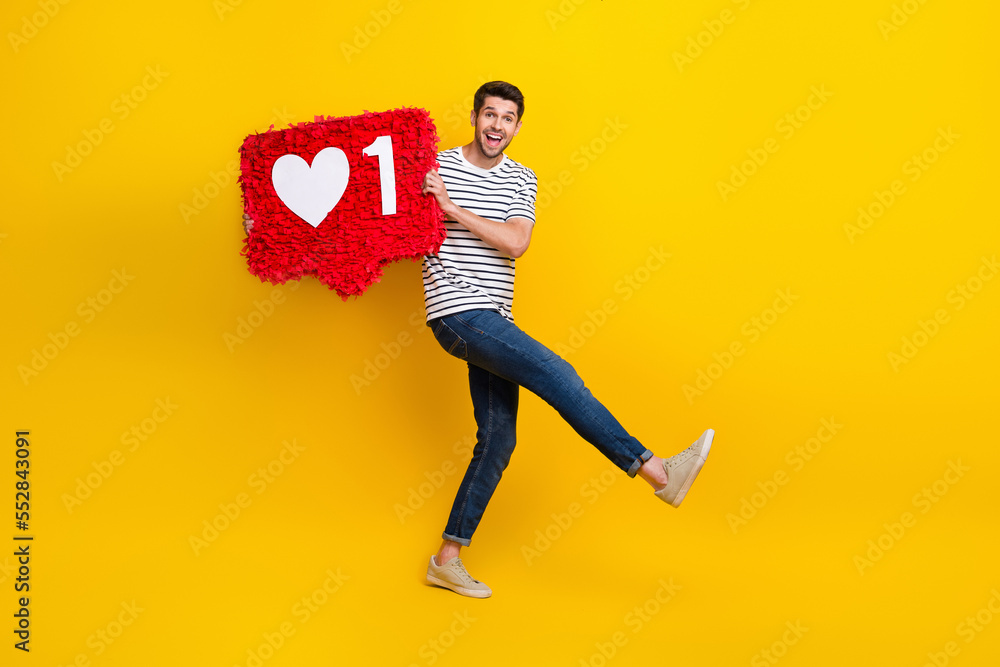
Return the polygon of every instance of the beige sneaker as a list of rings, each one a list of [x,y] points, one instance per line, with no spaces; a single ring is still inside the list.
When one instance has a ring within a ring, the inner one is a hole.
[[[472,578],[465,568],[459,556],[453,558],[442,566],[437,565],[436,556],[432,554],[427,572],[427,579],[430,583],[447,588],[462,595],[475,598],[486,598],[491,596],[492,590],[482,582]]]
[[[684,498],[704,464],[711,447],[714,436],[714,429],[707,429],[693,445],[683,451],[669,458],[663,459],[663,465],[668,477],[668,484],[663,489],[654,492],[657,497],[674,507],[678,507]]]

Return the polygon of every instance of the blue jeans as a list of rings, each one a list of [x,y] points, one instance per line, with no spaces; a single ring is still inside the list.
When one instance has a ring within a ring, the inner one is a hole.
[[[454,502],[443,537],[468,547],[475,531],[509,461],[516,443],[516,421],[519,386],[523,386],[553,406],[575,430],[630,477],[634,477],[641,465],[652,456],[652,452],[633,438],[591,393],[571,365],[493,310],[479,309],[434,319],[428,322],[438,343],[451,355],[468,362],[470,387],[477,428],[477,443]]]

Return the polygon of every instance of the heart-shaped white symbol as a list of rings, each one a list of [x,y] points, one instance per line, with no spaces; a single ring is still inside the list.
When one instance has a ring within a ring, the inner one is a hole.
[[[277,195],[290,210],[313,227],[317,227],[337,204],[345,191],[349,179],[350,169],[345,153],[337,147],[327,147],[320,151],[313,159],[311,167],[302,157],[294,154],[281,155],[273,164],[271,180]]]

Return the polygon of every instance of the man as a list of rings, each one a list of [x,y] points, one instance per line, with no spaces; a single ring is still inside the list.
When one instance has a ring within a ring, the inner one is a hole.
[[[524,97],[516,87],[500,80],[483,84],[476,92],[470,120],[475,130],[470,143],[438,153],[440,170],[426,174],[422,192],[434,196],[446,217],[447,237],[437,254],[425,256],[422,268],[427,322],[439,344],[450,354],[468,363],[471,396],[477,427],[477,443],[454,502],[438,552],[429,559],[427,581],[470,597],[490,597],[492,589],[469,575],[459,556],[461,546],[468,546],[514,450],[519,385],[525,387],[556,408],[564,419],[580,434],[632,478],[637,473],[653,487],[656,496],[677,508],[704,464],[715,433],[710,428],[690,447],[669,459],[660,459],[626,432],[605,407],[597,401],[568,363],[523,332],[513,323],[512,308],[515,260],[528,249],[533,229],[537,179],[532,171],[503,154],[523,125]]]
[[[534,172],[503,154],[520,130],[524,113],[524,97],[516,87],[500,80],[483,84],[476,92],[470,120],[475,130],[471,143],[438,153],[440,168],[425,175],[422,193],[434,196],[446,217],[447,237],[436,255],[425,256],[422,269],[427,323],[440,345],[450,354],[467,362],[474,414],[477,424],[477,442],[468,468],[460,484],[438,552],[430,557],[426,580],[468,597],[489,598],[492,589],[469,575],[459,556],[461,547],[468,546],[514,450],[519,386],[523,386],[548,402],[583,437],[632,478],[637,474],[652,486],[657,497],[677,508],[702,468],[711,446],[715,431],[708,428],[690,448],[663,460],[626,432],[605,407],[593,397],[572,366],[513,324],[512,307],[515,260],[528,249],[533,229],[537,180]],[[244,214],[247,233],[253,222]]]

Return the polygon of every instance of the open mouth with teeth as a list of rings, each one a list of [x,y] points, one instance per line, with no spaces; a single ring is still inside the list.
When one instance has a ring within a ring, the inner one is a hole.
[[[491,147],[496,147],[500,146],[502,139],[502,135],[497,133],[487,132],[484,135],[487,144]]]

